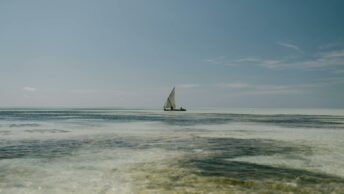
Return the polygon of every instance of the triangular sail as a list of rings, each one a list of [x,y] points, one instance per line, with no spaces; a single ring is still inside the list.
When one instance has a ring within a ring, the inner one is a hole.
[[[167,109],[176,109],[175,96],[175,88],[173,88],[164,105],[164,108]]]

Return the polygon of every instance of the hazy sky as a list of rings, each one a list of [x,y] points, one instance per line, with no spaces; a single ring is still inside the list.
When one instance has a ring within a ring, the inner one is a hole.
[[[344,0],[318,0],[232,0],[123,0],[93,1],[79,0],[32,1],[1,0],[0,5],[0,107],[151,107],[158,108],[162,106],[170,90],[176,85],[177,104],[187,108],[208,107],[344,107]]]

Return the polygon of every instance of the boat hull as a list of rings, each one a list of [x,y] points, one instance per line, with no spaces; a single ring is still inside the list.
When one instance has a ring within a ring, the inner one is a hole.
[[[164,109],[164,111],[186,111],[186,109],[182,108],[178,109]]]

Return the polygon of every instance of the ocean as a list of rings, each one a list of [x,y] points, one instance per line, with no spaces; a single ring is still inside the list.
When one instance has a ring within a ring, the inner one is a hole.
[[[135,193],[280,193],[344,193],[344,109],[238,109],[220,110],[212,109],[182,112],[164,112],[160,110],[82,109],[4,109],[0,110],[0,194],[28,194],[78,193],[82,194]]]

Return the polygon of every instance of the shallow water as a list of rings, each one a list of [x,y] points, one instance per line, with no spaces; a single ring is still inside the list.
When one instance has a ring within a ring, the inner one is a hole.
[[[344,115],[342,110],[259,110],[199,111],[180,113],[172,113],[153,110],[69,109],[0,109],[0,193],[138,193],[344,193]]]

